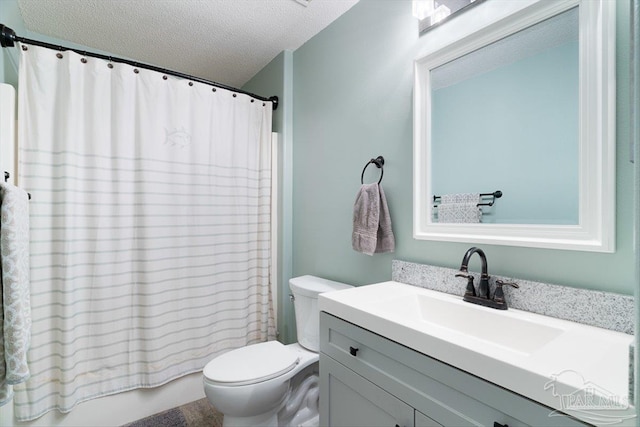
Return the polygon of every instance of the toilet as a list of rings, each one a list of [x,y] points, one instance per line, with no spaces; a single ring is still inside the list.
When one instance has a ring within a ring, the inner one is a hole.
[[[284,345],[277,341],[264,342],[229,351],[211,360],[203,370],[204,391],[208,399],[224,416],[223,427],[248,426],[318,426],[318,408],[319,314],[317,300],[320,293],[353,287],[346,284],[308,275],[290,279],[289,283],[294,303],[298,343]]]

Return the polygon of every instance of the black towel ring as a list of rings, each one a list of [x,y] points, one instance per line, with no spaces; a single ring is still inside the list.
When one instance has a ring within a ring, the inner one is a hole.
[[[380,176],[378,183],[379,185],[381,182],[383,177],[384,171],[383,167],[384,163],[384,158],[381,156],[376,157],[378,158],[372,159],[366,163],[361,175],[361,184],[364,184],[364,174],[367,168],[370,164],[374,164],[379,168],[381,173]]]

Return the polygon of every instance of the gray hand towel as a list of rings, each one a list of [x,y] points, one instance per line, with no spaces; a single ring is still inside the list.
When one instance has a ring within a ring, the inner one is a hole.
[[[395,247],[395,241],[391,226],[391,220],[384,191],[377,183],[362,185],[358,193],[354,204],[353,219],[352,248],[357,251],[369,255],[376,253],[394,252]]]

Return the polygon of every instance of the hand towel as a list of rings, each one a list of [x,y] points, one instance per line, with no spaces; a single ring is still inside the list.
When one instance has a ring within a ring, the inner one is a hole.
[[[0,405],[5,403],[13,397],[12,385],[25,381],[30,375],[27,360],[27,353],[31,337],[31,320],[29,278],[29,225],[28,196],[26,192],[8,183],[0,182],[0,261],[2,285],[2,297],[0,315]]]
[[[440,203],[437,208],[438,220],[439,223],[480,223],[482,218],[482,209],[475,203]]]
[[[376,253],[393,252],[395,248],[395,241],[391,226],[391,220],[385,195],[380,185],[376,183],[362,185],[358,193],[354,204],[353,219],[352,248],[357,251],[369,255]]]
[[[479,193],[461,193],[457,194],[443,194],[440,198],[440,202],[437,206],[437,217],[439,223],[480,223],[482,218],[482,209],[477,206],[481,201],[481,197]]]
[[[395,249],[395,240],[391,224],[391,219],[385,194],[381,185],[378,185],[379,189],[380,203],[379,223],[377,232],[376,253],[392,253]]]

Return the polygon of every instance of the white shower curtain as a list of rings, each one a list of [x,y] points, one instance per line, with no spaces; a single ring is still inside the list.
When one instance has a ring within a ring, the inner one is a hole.
[[[270,248],[270,146],[272,106],[249,96],[131,66],[33,46],[22,46],[19,87],[19,174],[21,186],[31,193],[31,293],[33,325],[29,362],[32,375],[27,383],[16,387],[15,410],[17,420],[33,419],[54,408],[66,413],[83,400],[136,388],[160,385],[185,374],[201,370],[212,357],[230,349],[273,338],[274,330],[269,290]]]

